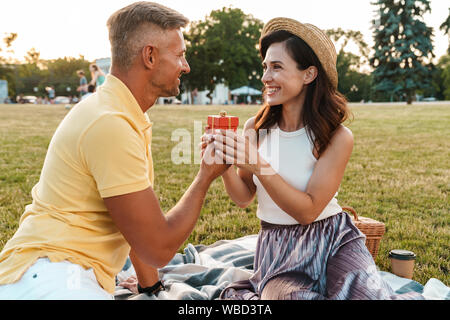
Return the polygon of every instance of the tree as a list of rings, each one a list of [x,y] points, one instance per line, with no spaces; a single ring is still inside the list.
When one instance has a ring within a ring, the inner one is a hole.
[[[351,30],[344,30],[340,28],[336,29],[331,29],[325,30],[326,33],[334,43],[336,48],[336,52],[344,52],[350,42],[352,42],[357,46],[359,53],[359,57],[356,67],[360,68],[359,67],[364,64],[368,63],[369,53],[369,48],[367,44],[364,40],[363,34],[359,31]]]
[[[426,26],[422,18],[425,13],[431,11],[429,0],[378,0],[372,4],[379,6],[378,15],[373,22],[374,32],[375,52],[370,61],[374,69],[373,74],[374,88],[375,92],[388,97],[391,101],[406,98],[408,104],[411,103],[417,89],[431,87],[432,64],[430,60],[434,57],[431,39],[432,33],[432,28]]]
[[[334,42],[337,52],[337,66],[336,64],[338,75],[338,91],[345,95],[349,101],[353,101],[370,100],[370,91],[371,79],[370,74],[361,70],[363,66],[368,64],[369,52],[369,48],[366,42],[364,41],[362,33],[358,31],[350,30],[345,31],[340,28],[336,29],[329,29],[325,31],[330,38]],[[352,41],[358,49],[358,54],[346,51]]]
[[[337,57],[337,69],[339,82],[338,83],[338,91],[345,95],[348,100],[354,102],[364,100],[366,101],[371,100],[371,76],[369,73],[360,71],[357,67],[360,57],[352,53],[348,52],[340,51]]]
[[[39,64],[40,60],[40,52],[38,52],[35,48],[31,48],[27,53],[28,54],[24,57],[26,62],[30,64]]]
[[[18,35],[17,33],[9,33],[8,35],[7,33],[3,39],[3,42],[5,46],[5,48],[2,48],[2,46],[0,46],[0,53],[6,49],[8,50],[5,50],[9,53],[13,53],[14,51],[10,48],[12,47],[12,43],[17,39]],[[9,59],[4,57],[0,55],[0,64],[3,64],[7,62],[10,62]]]
[[[2,57],[1,52],[5,51],[0,45],[0,79],[4,79],[8,81],[9,96],[15,96],[19,94],[32,95],[46,95],[45,87],[53,84],[57,95],[70,95],[77,94],[76,89],[79,84],[79,79],[76,73],[77,70],[84,70],[86,74],[89,74],[89,61],[85,60],[83,56],[77,58],[67,57],[50,60],[44,60],[40,59],[40,53],[36,48],[31,48],[26,55],[23,62],[13,61],[12,58]],[[3,41],[8,53],[14,53],[11,48],[12,44],[17,37],[16,33],[6,34]],[[66,90],[70,87],[70,91]]]
[[[79,84],[79,79],[76,73],[77,70],[83,70],[88,74],[89,61],[85,60],[83,56],[77,58],[71,57],[67,57],[50,60],[41,60],[39,52],[32,48],[24,58],[26,62],[14,65],[15,71],[14,79],[15,89],[17,93],[22,93],[26,95],[38,95],[43,96],[46,94],[45,87],[52,85],[55,87],[56,95],[77,95],[76,89]],[[66,90],[70,87],[70,91]]]
[[[438,98],[440,98],[446,100],[450,100],[450,54],[449,54],[442,56],[439,60],[437,66],[437,71],[438,69],[437,76],[440,77],[436,79],[436,83],[438,83],[438,89],[437,87],[438,94]]]
[[[191,22],[185,35],[187,46],[186,57],[191,67],[191,73],[185,76],[183,82],[186,89],[191,90],[196,88],[200,90],[209,89],[209,97],[218,83],[223,83],[231,88],[235,88],[244,85],[251,85],[258,88],[262,87],[260,76],[262,72],[261,61],[259,56],[258,45],[259,37],[264,23],[250,15],[246,15],[241,9],[225,8],[213,11],[202,21]]]
[[[449,10],[449,14],[447,18],[440,26],[440,30],[444,31],[445,35],[446,33],[449,39],[449,46],[447,50],[448,55],[450,55],[450,7]]]
[[[77,95],[76,89],[79,84],[79,78],[76,74],[77,70],[84,70],[86,75],[90,74],[89,69],[89,61],[85,60],[83,55],[78,58],[68,57],[60,58],[46,61],[47,77],[43,80],[55,87],[56,95]],[[67,88],[70,88],[70,91],[67,91]]]
[[[214,77],[218,73],[216,69],[220,61],[217,61],[217,57],[209,45],[211,43],[206,44],[206,36],[205,34],[208,27],[205,21],[199,21],[190,23],[189,32],[185,34],[187,45],[186,54],[186,58],[191,68],[190,73],[182,77],[182,86],[189,91],[196,89],[202,90],[207,89],[210,93],[214,91],[215,86]]]
[[[13,53],[12,47],[12,43],[17,39],[18,35],[17,33],[10,33],[5,35],[3,39],[4,47],[0,46],[0,80],[8,80],[8,95],[13,96],[15,95],[15,84],[14,86],[15,69],[10,58],[5,57],[1,54],[4,50],[8,53]]]
[[[45,76],[45,71],[42,67],[42,62],[40,59],[40,53],[34,48],[29,50],[24,58],[27,63],[18,63],[14,65],[15,71],[15,75],[14,84],[16,93],[21,93],[29,95],[36,94],[33,88],[38,88],[42,80]],[[40,89],[43,91],[43,88]]]

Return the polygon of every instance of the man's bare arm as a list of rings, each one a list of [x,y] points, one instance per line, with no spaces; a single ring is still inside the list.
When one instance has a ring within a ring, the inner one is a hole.
[[[116,225],[142,262],[154,267],[161,267],[166,265],[173,257],[175,253],[192,232],[198,218],[208,189],[212,181],[226,170],[230,165],[216,164],[207,165],[203,160],[198,174],[188,189],[176,205],[166,215],[162,211],[154,190],[150,187],[141,191],[113,197],[104,198],[104,202]],[[207,152],[214,154],[212,145]]]
[[[138,282],[143,288],[152,286],[159,281],[159,277],[158,271],[155,267],[145,264],[137,255],[132,248],[129,255],[135,271]]]

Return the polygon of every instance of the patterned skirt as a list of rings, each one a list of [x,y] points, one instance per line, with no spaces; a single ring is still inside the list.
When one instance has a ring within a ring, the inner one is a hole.
[[[276,225],[261,221],[261,229],[258,236],[254,265],[254,273],[250,279],[233,283],[226,287],[220,295],[220,299],[245,300],[347,300],[362,299],[366,300],[409,299],[424,299],[422,295],[415,292],[400,294],[396,295],[390,287],[379,275],[372,257],[365,244],[365,235],[355,226],[347,213],[343,212],[308,225]]]

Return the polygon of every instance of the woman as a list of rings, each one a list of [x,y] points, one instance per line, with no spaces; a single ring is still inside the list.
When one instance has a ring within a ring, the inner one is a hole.
[[[104,83],[105,79],[105,75],[104,73],[96,64],[92,63],[93,64],[90,64],[89,68],[91,72],[91,76],[92,80],[91,80],[90,84],[95,85],[96,89],[97,88]]]
[[[256,195],[258,199],[257,217],[261,219],[261,230],[258,236],[254,265],[254,275],[248,280],[229,285],[221,294],[221,299],[389,299],[422,297],[413,293],[395,297],[391,288],[379,277],[372,257],[365,245],[365,236],[355,226],[337,202],[336,195],[353,148],[352,132],[341,124],[350,116],[346,100],[337,90],[336,51],[327,35],[313,25],[300,23],[292,19],[276,18],[268,22],[263,29],[260,41],[260,52],[263,59],[263,76],[265,104],[255,117],[250,118],[244,125],[244,136],[239,136],[230,131],[203,136],[202,149],[209,143],[214,142],[217,160],[235,164],[239,170],[228,169],[222,176],[226,191],[234,202],[243,208],[249,205]]]

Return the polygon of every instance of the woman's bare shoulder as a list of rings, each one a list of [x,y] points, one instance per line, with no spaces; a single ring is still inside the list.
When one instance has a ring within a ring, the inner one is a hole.
[[[347,127],[343,125],[340,125],[336,131],[336,136],[337,136],[341,137],[338,139],[352,140],[353,142],[353,134],[351,130]]]
[[[244,131],[250,129],[254,129],[255,123],[255,116],[254,116],[250,118],[245,122],[244,127]]]
[[[332,144],[336,144],[342,147],[352,148],[353,146],[354,140],[352,131],[348,128],[343,125],[340,125],[336,130],[336,131],[332,138],[331,143]]]
[[[244,127],[242,134],[243,135],[249,138],[252,143],[257,143],[256,131],[254,130],[255,124],[255,118],[254,116],[250,118],[245,122]]]

